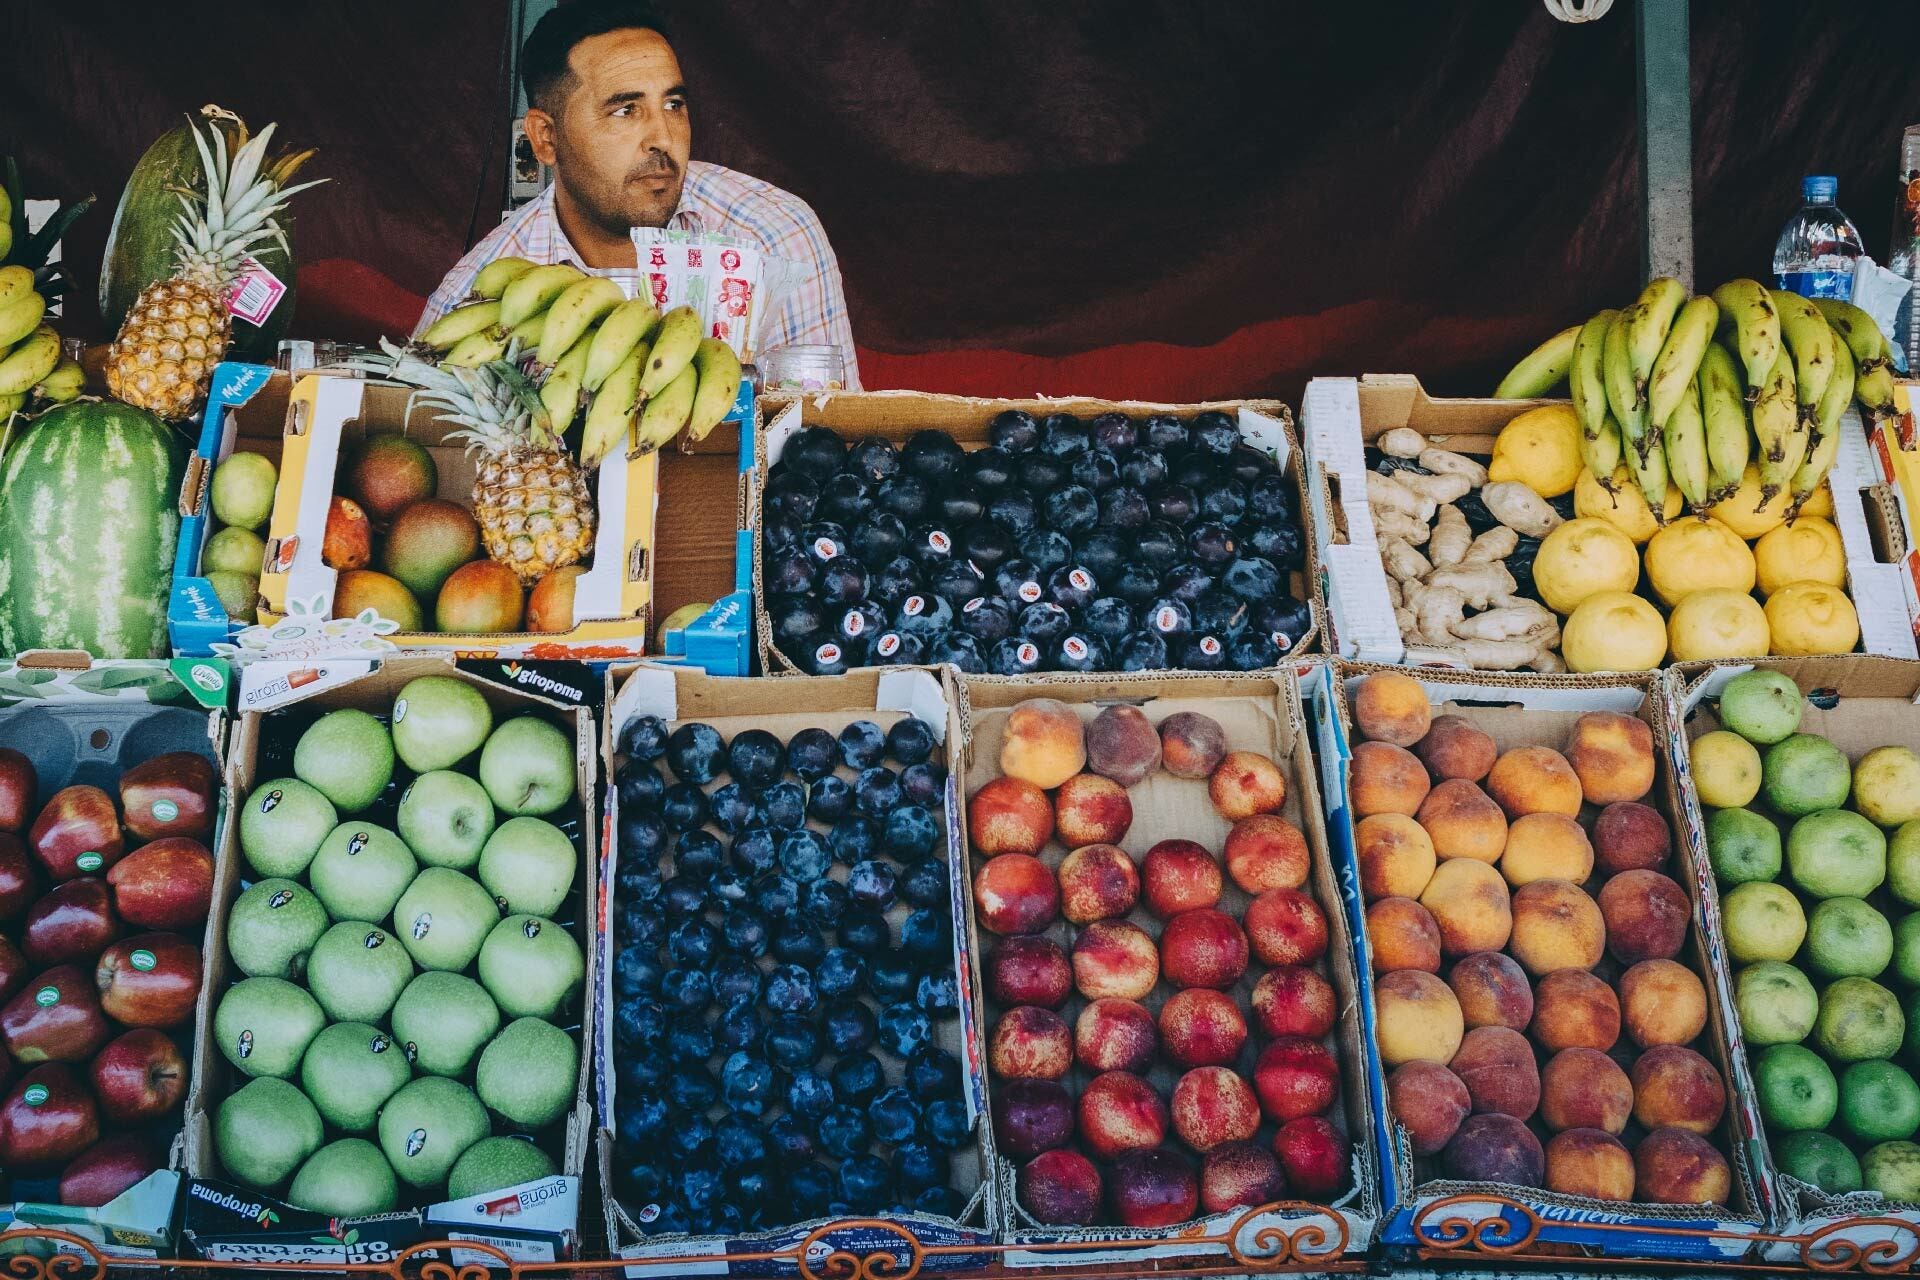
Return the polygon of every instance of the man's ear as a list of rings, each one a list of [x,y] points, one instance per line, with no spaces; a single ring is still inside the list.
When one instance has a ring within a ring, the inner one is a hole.
[[[552,167],[556,165],[556,146],[558,123],[550,114],[538,107],[530,107],[524,118],[524,132],[536,158],[542,165]]]

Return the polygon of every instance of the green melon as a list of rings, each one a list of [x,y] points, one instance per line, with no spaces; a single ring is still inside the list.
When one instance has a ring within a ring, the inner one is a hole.
[[[12,444],[0,466],[0,653],[13,654],[36,648],[83,649],[98,658],[156,658],[169,654],[166,611],[179,522],[177,503],[186,453],[184,442],[153,414],[113,401],[80,401],[57,407],[33,421]]]

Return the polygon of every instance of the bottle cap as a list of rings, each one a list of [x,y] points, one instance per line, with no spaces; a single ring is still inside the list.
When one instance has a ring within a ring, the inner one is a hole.
[[[1802,183],[1803,199],[1806,203],[1821,204],[1833,204],[1837,197],[1837,176],[1805,176]]]

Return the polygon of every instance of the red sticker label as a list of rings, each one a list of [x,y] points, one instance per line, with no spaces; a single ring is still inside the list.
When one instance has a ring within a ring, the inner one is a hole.
[[[934,550],[944,554],[950,551],[952,543],[948,534],[940,530],[932,530],[927,537],[928,545]]]
[[[1083,569],[1075,568],[1069,572],[1069,582],[1079,591],[1089,591],[1093,589],[1094,582],[1090,574]]]
[[[1063,651],[1069,657],[1077,661],[1086,659],[1089,651],[1087,644],[1078,637],[1068,637],[1063,643]]]
[[[865,623],[864,615],[859,610],[850,610],[843,616],[842,630],[850,636],[858,636],[864,631]]]
[[[838,555],[838,549],[832,538],[822,537],[815,540],[813,546],[816,553],[822,560],[830,560]]]
[[[1028,603],[1038,602],[1042,594],[1042,587],[1035,581],[1029,580],[1019,585],[1018,594],[1022,600]]]
[[[840,647],[836,644],[830,642],[820,646],[816,651],[816,660],[823,664],[837,662],[841,655]]]
[[[900,637],[895,634],[889,633],[882,636],[877,642],[875,647],[877,652],[884,657],[889,657],[893,655],[899,650],[901,642]]]
[[[902,611],[907,616],[917,616],[923,612],[925,607],[924,597],[917,595],[910,596],[903,602]]]
[[[984,597],[976,597],[967,601],[963,606],[963,612],[970,613],[978,611],[985,603]]]
[[[1020,662],[1029,665],[1037,664],[1040,655],[1036,646],[1030,642],[1023,642],[1017,649],[1017,656]]]
[[[1158,629],[1170,632],[1178,626],[1178,613],[1170,606],[1165,606],[1156,612],[1155,619],[1155,624]]]
[[[1292,641],[1284,632],[1276,631],[1270,634],[1272,640],[1282,653],[1288,652],[1291,647]]]
[[[1220,654],[1221,646],[1217,638],[1210,635],[1202,638],[1199,644],[1200,651],[1209,656]]]

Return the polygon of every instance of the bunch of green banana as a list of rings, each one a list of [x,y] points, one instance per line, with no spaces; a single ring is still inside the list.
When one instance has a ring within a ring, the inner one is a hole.
[[[0,409],[6,417],[32,399],[52,404],[78,398],[85,377],[76,361],[62,359],[60,336],[44,321],[48,300],[37,288],[34,270],[18,264],[0,267]],[[20,397],[20,403],[9,404],[13,397]]]

